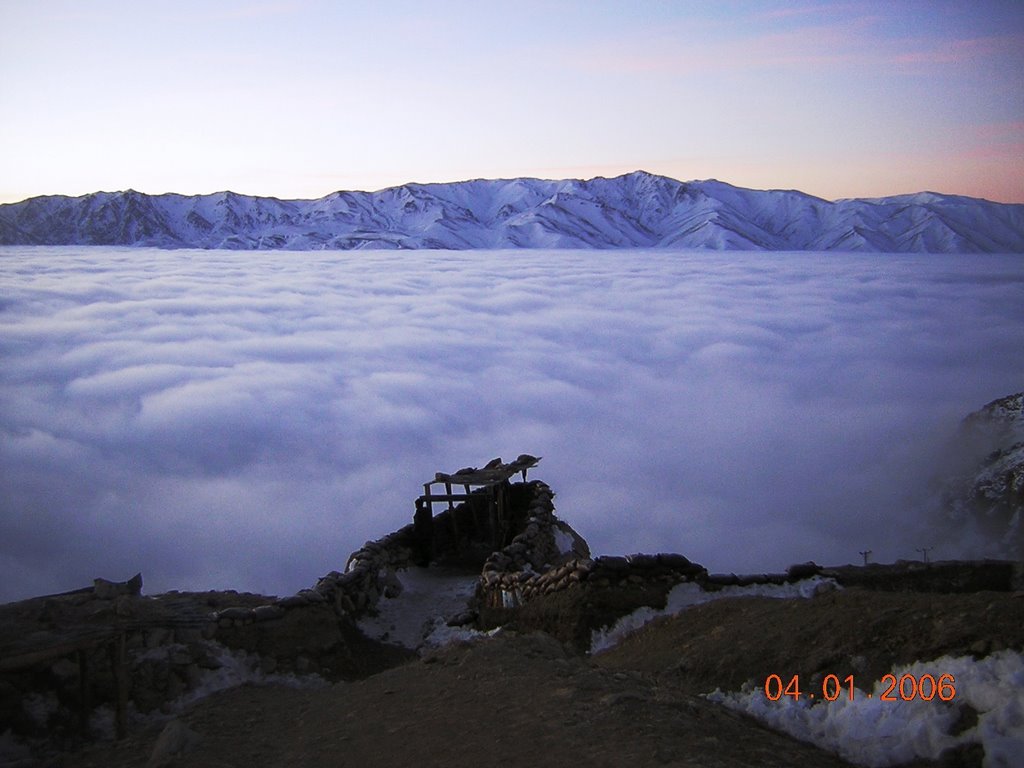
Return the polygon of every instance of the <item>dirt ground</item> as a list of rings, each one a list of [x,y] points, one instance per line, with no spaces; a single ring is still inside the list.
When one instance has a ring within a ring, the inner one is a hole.
[[[60,758],[53,764],[73,768],[124,768],[150,765],[210,767],[253,766],[585,766],[830,767],[848,763],[710,703],[697,695],[714,689],[735,690],[748,680],[760,684],[767,674],[793,675],[855,674],[860,688],[898,663],[937,658],[945,653],[983,655],[1005,648],[1024,651],[1024,595],[983,591],[975,594],[885,593],[849,589],[806,600],[730,598],[694,607],[676,617],[655,622],[607,653],[591,658],[574,654],[548,635],[504,633],[470,645],[451,647],[355,682],[340,683],[315,690],[246,686],[203,700],[177,719],[191,731],[181,750],[160,761],[150,760],[164,724],[155,724],[116,744],[102,744]],[[966,749],[938,763],[919,762],[915,766],[976,766],[982,755]]]

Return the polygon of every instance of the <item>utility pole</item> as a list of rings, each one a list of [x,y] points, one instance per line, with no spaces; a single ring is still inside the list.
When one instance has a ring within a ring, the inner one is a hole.
[[[914,551],[922,553],[923,557],[923,562],[928,565],[929,561],[928,552],[935,547],[934,546],[930,547],[919,548]]]
[[[863,556],[864,564],[865,567],[868,563],[869,555],[872,554],[872,550],[865,550],[858,553]]]

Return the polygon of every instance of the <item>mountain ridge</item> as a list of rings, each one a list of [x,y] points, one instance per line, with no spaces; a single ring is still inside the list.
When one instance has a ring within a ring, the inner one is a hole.
[[[547,180],[526,177],[441,183],[409,183],[372,192],[338,190],[320,198],[296,200],[244,195],[227,190],[198,196],[170,193],[151,195],[132,190],[92,193],[76,197],[50,194],[0,206],[0,245],[104,245],[271,250],[394,248],[410,249],[583,248],[588,249],[649,248],[786,251],[858,251],[904,253],[1024,253],[1024,204],[1007,204],[956,195],[922,192],[878,198],[852,198],[830,201],[796,190],[750,190],[714,179],[685,182],[641,171],[610,178]]]

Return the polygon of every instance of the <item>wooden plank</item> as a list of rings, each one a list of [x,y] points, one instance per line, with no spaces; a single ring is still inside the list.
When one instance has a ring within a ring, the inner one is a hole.
[[[42,647],[31,650],[19,651],[8,648],[6,653],[0,660],[0,671],[8,671],[26,668],[34,665],[68,656],[80,650],[88,650],[104,644],[117,634],[113,629],[99,632],[90,632],[83,635],[68,637],[54,636],[52,640]]]
[[[501,548],[501,540],[500,526],[495,501],[493,497],[489,499],[488,508],[488,512],[490,520],[492,543],[492,547],[497,550]]]
[[[515,475],[535,466],[540,459],[533,457],[526,460],[502,464],[489,468],[475,469],[449,474],[439,472],[435,474],[434,482],[440,483],[447,482],[466,485],[479,486],[492,486],[508,480]]]
[[[116,737],[119,741],[126,737],[127,729],[128,670],[126,648],[126,634],[122,632],[110,643],[109,650],[115,685],[115,715]]]
[[[91,693],[88,676],[88,655],[86,650],[80,648],[75,654],[78,667],[79,693],[79,715],[81,731],[84,736],[88,738],[89,734],[89,716],[92,708],[91,699]]]
[[[495,495],[496,514],[499,522],[499,535],[498,540],[495,546],[500,547],[504,546],[505,533],[507,529],[505,517],[505,509],[503,488],[499,488]]]

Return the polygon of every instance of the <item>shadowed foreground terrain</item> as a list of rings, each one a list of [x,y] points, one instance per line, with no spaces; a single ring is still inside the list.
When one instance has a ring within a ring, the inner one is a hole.
[[[700,698],[712,689],[737,690],[748,679],[760,685],[766,674],[816,676],[855,673],[863,688],[897,663],[935,659],[945,654],[983,656],[1002,649],[1024,650],[1024,595],[1018,592],[979,592],[968,594],[892,593],[850,588],[809,599],[727,598],[688,609],[675,617],[655,621],[608,652],[591,658],[571,651],[548,634],[533,631],[526,624],[471,643],[450,646],[355,682],[344,682],[316,689],[248,685],[213,696],[183,713],[156,746],[167,721],[154,723],[120,743],[96,745],[54,763],[68,767],[161,765],[204,766],[592,765],[763,766],[841,766],[849,763]],[[918,761],[913,766],[981,766],[981,749],[967,746],[936,762]],[[947,706],[959,707],[964,729],[971,727],[971,709],[955,700]]]

